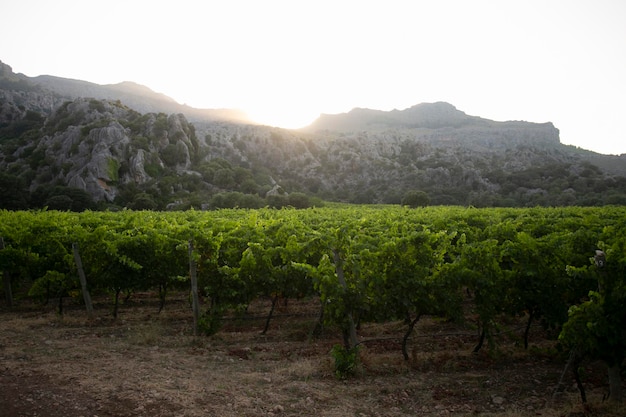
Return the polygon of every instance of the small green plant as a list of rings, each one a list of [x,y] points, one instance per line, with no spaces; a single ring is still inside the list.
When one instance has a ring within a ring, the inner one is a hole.
[[[222,325],[222,309],[215,309],[213,310],[209,310],[203,314],[201,316],[198,323],[198,330],[203,334],[210,336],[215,334],[221,329]]]
[[[94,110],[103,113],[106,111],[105,105],[103,101],[99,100],[92,99],[91,101],[90,99],[89,106],[90,110]]]
[[[147,163],[144,165],[144,169],[146,173],[147,174],[151,177],[155,178],[160,176],[163,172],[163,168],[157,164],[155,163]]]
[[[345,379],[355,374],[358,363],[358,346],[348,349],[344,345],[337,344],[332,347],[331,354],[335,361],[334,367],[335,375],[338,379]]]
[[[111,181],[116,182],[119,180],[119,174],[120,162],[117,160],[113,158],[109,158],[107,162],[107,173]]]

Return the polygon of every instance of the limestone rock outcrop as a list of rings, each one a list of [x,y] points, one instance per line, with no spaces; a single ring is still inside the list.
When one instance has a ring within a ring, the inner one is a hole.
[[[113,201],[117,195],[119,184],[133,183],[144,184],[152,178],[145,169],[148,164],[159,169],[171,164],[172,169],[186,170],[190,167],[195,139],[195,131],[182,114],[176,115],[153,114],[142,115],[117,102],[110,102],[91,99],[77,99],[58,106],[45,121],[39,132],[40,136],[16,149],[14,153],[0,161],[0,168],[16,170],[35,170],[29,185],[30,192],[38,187],[52,182],[78,188],[87,192],[97,201]],[[24,117],[24,111],[13,105],[14,100],[2,101],[4,118],[18,121]],[[37,157],[30,162],[30,167],[17,163],[29,154]]]

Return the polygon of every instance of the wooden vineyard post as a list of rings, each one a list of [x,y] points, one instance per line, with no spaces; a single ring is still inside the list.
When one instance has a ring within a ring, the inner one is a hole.
[[[2,271],[3,279],[3,284],[7,305],[12,308],[13,303],[13,299],[11,281],[10,276],[8,271]],[[4,250],[5,248],[3,237],[0,237],[0,250]]]
[[[355,349],[358,344],[358,341],[356,332],[356,328],[352,314],[352,311],[346,311],[346,317],[348,324],[348,328],[343,330],[344,336],[344,343],[347,350]],[[343,265],[339,251],[337,249],[333,249],[334,260],[335,264],[336,272],[338,279],[339,283],[346,292],[348,288],[345,278],[343,269]]]
[[[193,257],[193,242],[190,238],[188,246],[189,252],[189,263],[191,286],[192,298],[193,320],[194,336],[197,336],[198,332],[199,315],[199,302],[198,291],[197,274],[196,263]]]
[[[74,257],[76,264],[81,285],[82,292],[88,315],[90,320],[93,316],[93,307],[90,295],[87,286],[86,278],[83,267],[77,244],[73,242],[72,246]]]

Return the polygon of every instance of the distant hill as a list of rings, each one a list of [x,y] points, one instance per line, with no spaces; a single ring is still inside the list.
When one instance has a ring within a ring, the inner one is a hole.
[[[467,114],[448,103],[422,103],[403,110],[383,111],[359,108],[343,114],[323,115],[306,129],[290,130],[251,124],[238,111],[193,109],[133,82],[102,86],[84,81],[45,76],[30,78],[13,72],[8,65],[0,63],[0,208],[45,207],[78,210],[88,208],[128,208],[161,209],[280,206],[306,207],[313,201],[400,204],[405,194],[422,190],[431,203],[482,206],[546,206],[626,204],[626,156],[607,156],[559,143],[559,130],[552,124],[518,121],[498,122]]]
[[[116,84],[102,85],[85,81],[64,78],[48,75],[44,75],[33,77],[28,77],[22,74],[13,74],[9,66],[0,62],[4,67],[8,78],[10,73],[13,80],[22,82],[22,87],[27,89],[40,88],[40,91],[46,91],[56,94],[63,99],[92,98],[103,100],[120,101],[129,107],[141,113],[184,113],[190,120],[207,121],[226,121],[246,123],[251,123],[246,114],[241,111],[233,109],[199,109],[180,104],[173,99],[163,94],[155,92],[148,87],[129,81]]]
[[[356,108],[347,113],[330,115],[325,113],[303,130],[314,132],[324,130],[345,132],[350,131],[383,130],[393,128],[419,128],[436,129],[448,127],[456,128],[466,126],[479,126],[487,124],[487,120],[467,115],[463,112],[458,110],[451,104],[443,102],[435,103],[422,103],[404,110],[381,111],[362,108]]]
[[[128,106],[142,113],[153,112],[159,112],[163,110],[174,110],[178,104],[174,100],[163,94],[157,93],[147,87],[131,82],[124,82],[117,84],[105,85],[101,85],[85,81],[70,79],[47,75],[42,75],[28,79],[29,81],[47,90],[58,94],[69,99],[82,98],[93,98],[113,101],[118,100],[124,102]],[[172,111],[163,111],[169,113]]]
[[[347,113],[330,115],[326,114],[322,115],[310,125],[301,130],[312,133],[325,131],[336,132],[357,132],[361,131],[376,132],[395,130],[410,130],[419,134],[420,131],[439,132],[441,137],[450,136],[468,136],[464,133],[472,135],[477,131],[492,132],[512,131],[517,130],[540,131],[541,140],[554,144],[560,143],[558,130],[550,123],[534,123],[518,121],[497,122],[475,116],[470,116],[459,110],[451,104],[444,102],[422,103],[403,110],[384,111],[356,108]]]
[[[218,120],[235,122],[250,123],[249,119],[243,112],[232,109],[198,109],[185,105],[181,105],[173,99],[161,93],[157,93],[145,86],[133,82],[127,81],[117,84],[101,85],[84,81],[61,78],[47,75],[29,78],[34,84],[43,87],[60,95],[71,99],[88,97],[105,100],[118,100],[141,113],[183,113],[192,120],[207,121],[214,121]]]

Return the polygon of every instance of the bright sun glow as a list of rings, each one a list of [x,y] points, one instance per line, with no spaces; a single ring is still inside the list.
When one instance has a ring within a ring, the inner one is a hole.
[[[626,153],[623,120],[626,109],[626,24],[626,0],[573,1],[569,0],[535,0],[496,2],[491,0],[281,0],[177,1],[175,7],[163,0],[109,0],[105,3],[80,0],[8,0],[0,3],[0,39],[7,39],[0,50],[0,61],[29,76],[46,74],[104,84],[134,81],[196,108],[240,109],[258,123],[287,128],[299,128],[311,124],[321,113],[336,114],[358,107],[382,110],[403,109],[424,102],[447,101],[468,114],[496,120],[552,121],[560,131],[561,142],[604,153]]]
[[[265,125],[274,126],[289,129],[297,129],[310,125],[319,115],[319,113],[300,111],[295,108],[291,109],[277,108],[272,108],[269,107],[257,110],[245,110],[248,115],[253,122]]]

